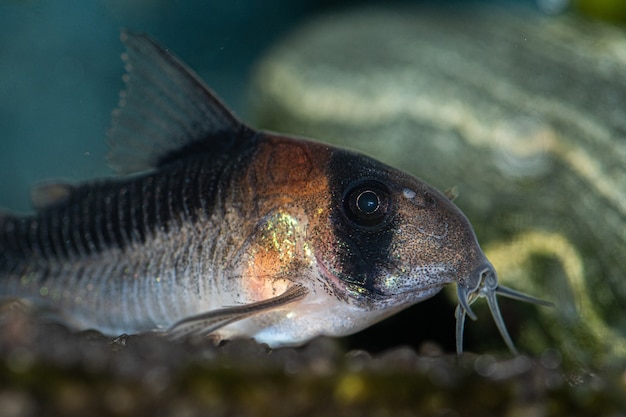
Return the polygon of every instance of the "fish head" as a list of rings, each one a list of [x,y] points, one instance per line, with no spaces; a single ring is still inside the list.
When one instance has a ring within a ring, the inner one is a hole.
[[[483,253],[469,220],[447,196],[415,177],[362,154],[316,142],[266,134],[247,176],[257,206],[264,205],[264,218],[264,230],[270,231],[271,239],[260,233],[259,248],[269,246],[266,250],[247,251],[254,254],[255,276],[273,276],[255,287],[254,294],[262,293],[266,297],[284,290],[294,283],[306,287],[309,294],[305,301],[285,307],[285,313],[300,320],[289,320],[293,327],[279,344],[287,344],[295,340],[302,341],[319,334],[341,336],[357,332],[401,310],[435,295],[448,284],[456,284],[458,298],[456,335],[458,352],[462,352],[462,340],[465,317],[477,318],[469,306],[479,297],[487,298],[492,315],[509,348],[516,353],[496,301],[496,294],[544,305],[549,304],[500,285],[495,269]],[[277,291],[276,282],[284,286]]]
[[[433,296],[448,284],[456,284],[459,301],[457,309],[457,351],[462,352],[462,335],[465,316],[476,317],[469,306],[479,296],[486,297],[497,325],[510,348],[515,351],[495,301],[495,293],[501,289],[495,269],[483,253],[472,226],[465,215],[447,196],[415,177],[363,155],[343,150],[333,151],[328,167],[329,189],[329,232],[318,234],[315,254],[321,274],[331,286],[336,295],[357,306],[363,312],[362,327],[370,325],[411,305]]]
[[[479,245],[471,225],[459,208],[443,194],[417,178],[365,156],[347,151],[335,151],[329,165],[329,205],[330,236],[322,240],[326,244],[315,253],[322,265],[354,300],[377,309],[394,307],[400,304],[411,304],[432,296],[448,284],[455,283],[464,288],[475,290],[484,271],[492,269]]]

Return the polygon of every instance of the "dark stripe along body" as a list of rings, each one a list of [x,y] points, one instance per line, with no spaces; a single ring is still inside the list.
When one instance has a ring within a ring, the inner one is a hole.
[[[198,158],[166,167],[159,175],[147,174],[121,181],[111,181],[82,185],[72,190],[68,198],[58,204],[43,210],[35,216],[21,217],[8,217],[1,222],[0,245],[5,266],[7,258],[40,260],[63,259],[70,260],[100,253],[112,248],[124,249],[135,244],[142,244],[158,230],[165,231],[186,221],[195,222],[200,215],[211,215],[215,203],[214,198],[224,166],[208,164]]]

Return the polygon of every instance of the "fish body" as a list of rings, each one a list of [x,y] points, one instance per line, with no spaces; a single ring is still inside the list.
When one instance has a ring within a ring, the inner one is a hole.
[[[468,305],[479,295],[486,296],[507,343],[512,346],[496,305],[494,292],[501,292],[494,269],[482,252],[469,221],[447,197],[420,180],[366,156],[314,141],[258,131],[239,121],[185,65],[146,36],[124,33],[127,88],[122,94],[109,134],[111,163],[123,176],[85,184],[41,186],[34,200],[38,212],[29,216],[0,216],[0,298],[23,298],[53,313],[77,329],[94,328],[111,335],[161,330],[175,337],[207,333],[218,339],[252,337],[271,346],[298,345],[318,335],[340,336],[353,333],[439,292],[445,285],[456,283],[459,293],[457,337],[461,337],[465,314],[474,315]]]

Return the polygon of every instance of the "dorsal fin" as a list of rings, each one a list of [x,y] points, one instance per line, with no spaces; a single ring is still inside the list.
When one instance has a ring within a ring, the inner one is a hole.
[[[243,141],[243,131],[248,128],[233,115],[209,89],[192,70],[146,35],[122,31],[121,39],[128,50],[122,56],[125,63],[126,74],[122,77],[127,87],[120,94],[120,101],[117,109],[113,111],[111,126],[108,132],[108,140],[110,148],[109,163],[119,173],[133,173],[153,168],[164,162],[180,157],[186,149],[197,153],[199,148],[212,149],[219,152],[230,148],[238,138]]]
[[[31,201],[34,208],[38,211],[64,203],[68,200],[75,189],[74,185],[58,182],[46,182],[40,183],[32,187],[31,192]]]

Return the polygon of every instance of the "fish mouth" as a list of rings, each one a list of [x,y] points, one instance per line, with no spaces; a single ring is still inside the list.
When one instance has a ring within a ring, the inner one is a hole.
[[[509,333],[500,311],[496,296],[500,295],[521,301],[539,305],[553,307],[553,303],[539,299],[504,286],[499,284],[497,275],[495,270],[491,264],[487,263],[485,267],[479,270],[479,278],[477,283],[474,287],[458,284],[457,289],[458,304],[455,311],[456,323],[456,349],[459,356],[463,353],[463,336],[465,320],[466,315],[475,321],[478,317],[473,311],[470,306],[475,300],[482,297],[486,298],[491,314],[500,333],[510,351],[515,355],[519,353],[515,346]],[[469,279],[465,283],[473,282],[475,280]]]

